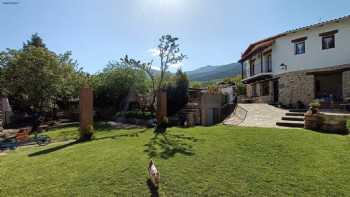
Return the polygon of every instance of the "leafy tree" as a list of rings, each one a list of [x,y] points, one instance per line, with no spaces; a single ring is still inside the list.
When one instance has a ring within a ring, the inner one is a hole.
[[[111,113],[115,113],[116,111],[123,110],[125,101],[130,93],[142,94],[146,92],[148,87],[148,81],[146,76],[144,72],[119,62],[115,62],[109,64],[102,72],[92,77],[92,83],[95,93],[95,99],[94,103],[97,108],[103,109],[107,109],[111,110]]]
[[[60,64],[61,68],[60,81],[59,79],[58,90],[58,94],[56,98],[56,101],[62,109],[68,109],[70,104],[70,100],[74,98],[78,98],[81,87],[82,87],[86,84],[90,83],[88,74],[82,71],[82,68],[79,68],[77,61],[72,59],[71,56],[71,52],[69,51],[62,54],[61,53],[58,57]]]
[[[172,115],[177,112],[181,109],[187,104],[188,100],[188,95],[189,81],[187,75],[180,68],[176,73],[176,74],[173,78],[171,83],[168,84],[167,89],[167,107],[168,115]]]
[[[134,68],[140,69],[140,70],[144,71],[149,78],[151,82],[151,92],[153,93],[152,96],[152,100],[150,105],[151,109],[153,112],[155,111],[154,106],[156,99],[156,83],[157,79],[152,69],[152,62],[149,62],[145,63],[131,58],[131,60],[127,55],[123,58],[121,58],[121,62],[124,64]]]
[[[242,82],[242,77],[240,76],[236,76],[234,77],[225,78],[223,81],[223,82],[228,83],[230,83],[236,86],[236,90],[238,95],[245,95],[246,93],[246,87]]]
[[[190,84],[191,88],[202,88],[203,86],[204,85],[200,82],[196,81],[190,81]]]
[[[43,41],[41,37],[36,33],[32,35],[30,40],[28,40],[26,41],[28,42],[23,44],[23,48],[26,49],[30,47],[30,46],[37,47],[46,48],[46,46]]]
[[[36,34],[34,34],[31,39],[24,44],[23,48],[18,50],[10,49],[0,53],[1,85],[2,94],[8,95],[14,108],[20,111],[25,111],[30,113],[47,111],[54,106],[59,99],[77,96],[78,90],[83,82],[84,75],[81,70],[77,68],[77,63],[70,58],[71,53],[67,52],[61,55],[58,55],[53,52],[48,50],[40,37]]]
[[[31,46],[23,50],[8,52],[6,55],[7,62],[4,66],[3,71],[4,89],[20,108],[26,111],[43,111],[57,94],[57,85],[59,82],[60,69],[59,68],[59,62],[55,54],[44,48]]]

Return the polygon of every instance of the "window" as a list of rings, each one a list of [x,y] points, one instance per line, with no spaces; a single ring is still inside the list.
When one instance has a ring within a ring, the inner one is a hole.
[[[304,54],[305,52],[305,42],[307,39],[307,37],[300,37],[302,38],[298,38],[291,41],[293,44],[294,42],[295,55]]]
[[[266,57],[266,62],[267,72],[272,72],[272,58],[271,54],[268,54]]]
[[[328,49],[335,48],[335,34],[339,33],[338,32],[338,30],[334,30],[332,31],[321,33],[318,35],[322,37],[322,48],[323,50]]]
[[[335,35],[329,35],[331,36],[326,36],[322,37],[322,48],[323,50],[328,49],[335,48]]]
[[[254,76],[255,74],[255,60],[251,60],[250,63],[250,76]]]
[[[262,83],[261,84],[261,95],[264,96],[268,96],[270,94],[269,81],[267,81]]]
[[[301,42],[295,43],[295,54],[297,55],[306,53],[305,52],[305,41],[303,41]]]

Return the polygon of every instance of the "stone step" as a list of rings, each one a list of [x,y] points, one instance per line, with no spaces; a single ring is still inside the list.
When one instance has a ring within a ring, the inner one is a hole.
[[[300,121],[304,122],[304,117],[299,116],[301,117],[297,116],[286,116],[281,118],[283,119],[281,120],[294,121]]]
[[[291,109],[288,111],[293,113],[298,112],[296,113],[300,112],[305,113],[307,112],[307,109]]]
[[[276,123],[277,126],[288,127],[303,128],[304,128],[304,122],[288,121],[281,121]]]
[[[287,115],[285,116],[304,116],[304,113],[300,112],[290,112],[285,114]]]

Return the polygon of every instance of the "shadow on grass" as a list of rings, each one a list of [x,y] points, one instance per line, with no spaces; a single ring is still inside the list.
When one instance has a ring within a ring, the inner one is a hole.
[[[146,144],[145,145],[146,149],[143,151],[147,153],[150,158],[156,157],[160,157],[164,159],[168,159],[175,156],[176,154],[180,154],[188,156],[190,156],[194,155],[192,144],[193,143],[198,141],[198,139],[191,137],[186,136],[183,134],[169,134],[171,133],[158,134],[156,133],[154,137],[150,139],[150,141]]]
[[[94,139],[96,141],[110,139],[117,139],[121,137],[139,137],[140,134],[144,133],[149,129],[143,129],[138,131],[125,134],[119,134],[111,136],[107,136]]]
[[[304,130],[316,133],[328,135],[335,135],[346,136],[350,135],[350,129],[346,130],[331,131],[331,130],[314,129],[304,129]],[[288,132],[292,130],[295,131],[304,131],[300,129],[295,129],[291,128],[293,129],[280,129],[283,130],[288,131]]]
[[[319,130],[310,130],[310,131],[323,134],[334,135],[340,135],[345,136],[349,135],[349,131],[335,131]]]
[[[46,149],[33,153],[32,153],[27,156],[32,157],[43,155],[44,155],[60,150],[71,146],[79,143],[78,141],[74,141],[66,144],[61,145]]]
[[[159,195],[158,188],[154,186],[154,185],[150,179],[149,178],[146,182],[151,194],[151,197],[159,197]]]
[[[50,148],[38,151],[39,152],[32,153],[27,156],[31,157],[45,155],[53,152],[58,151],[65,148],[78,144],[87,143],[95,141],[110,139],[117,139],[121,137],[139,137],[139,135],[147,131],[147,129],[144,129],[142,130],[126,134],[121,134],[110,136],[102,137],[98,138],[88,141],[79,141],[79,140],[68,143]]]
[[[127,124],[116,122],[110,121],[112,122],[96,122],[94,125],[95,130],[100,131],[109,131],[118,129],[125,130],[132,130],[139,129],[143,128],[143,127],[135,125]]]

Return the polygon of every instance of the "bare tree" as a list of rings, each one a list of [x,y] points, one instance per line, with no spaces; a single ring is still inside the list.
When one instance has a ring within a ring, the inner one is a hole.
[[[180,52],[179,44],[177,42],[179,39],[177,37],[173,37],[170,35],[164,35],[159,39],[160,45],[159,43],[158,47],[160,62],[160,79],[158,85],[158,90],[163,87],[162,86],[165,74],[169,68],[169,66],[177,64],[182,62],[186,57],[185,55]]]
[[[185,55],[180,52],[179,44],[177,42],[179,39],[170,35],[163,35],[159,40],[159,44],[157,50],[159,53],[158,55],[160,59],[160,78],[156,87],[156,80],[155,75],[152,68],[153,61],[146,63],[133,59],[130,59],[127,55],[120,60],[126,64],[140,69],[147,73],[150,78],[152,82],[152,100],[151,107],[154,112],[155,107],[154,107],[158,90],[162,88],[164,82],[164,78],[166,73],[171,65],[174,65],[182,62],[186,57]]]

